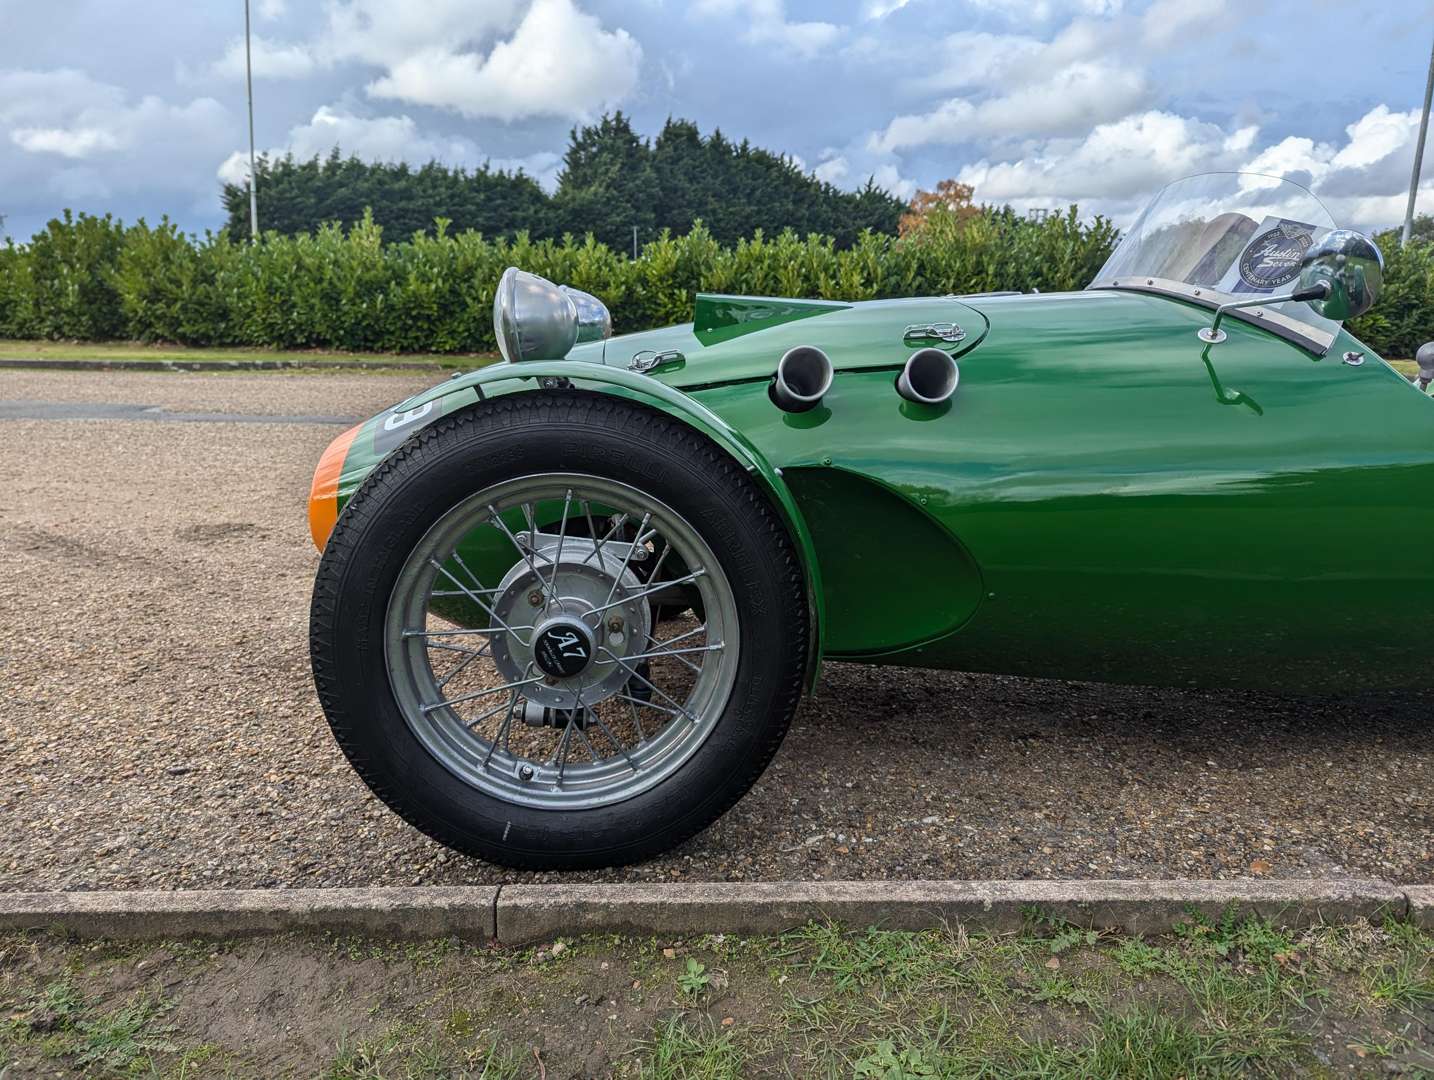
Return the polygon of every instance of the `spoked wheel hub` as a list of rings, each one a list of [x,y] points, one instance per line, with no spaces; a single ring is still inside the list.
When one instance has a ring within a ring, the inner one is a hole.
[[[646,543],[606,541],[600,546],[593,538],[538,533],[536,543],[528,533],[514,534],[522,555],[499,583],[494,615],[509,626],[532,624],[532,634],[517,632],[493,635],[492,661],[507,682],[518,682],[532,675],[542,675],[542,681],[523,687],[526,700],[551,708],[572,708],[580,695],[584,706],[595,706],[616,694],[631,678],[620,661],[643,651],[652,630],[650,605],[640,594],[645,586],[637,572],[654,558]],[[595,521],[594,527],[612,529],[611,522]]]
[[[395,698],[415,736],[447,769],[473,787],[512,802],[541,808],[570,809],[607,805],[645,791],[679,768],[706,740],[733,691],[739,641],[736,599],[715,554],[691,523],[652,495],[610,479],[580,474],[543,474],[500,483],[472,495],[439,519],[408,557],[389,602],[385,655]]]

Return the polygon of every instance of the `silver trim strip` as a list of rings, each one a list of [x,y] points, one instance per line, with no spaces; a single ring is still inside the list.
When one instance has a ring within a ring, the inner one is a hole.
[[[1256,307],[1229,311],[1226,316],[1265,328],[1321,356],[1328,351],[1336,335],[1277,312]],[[1176,297],[1194,302],[1213,310],[1229,299],[1228,295],[1207,287],[1198,287],[1172,279],[1136,276],[1093,282],[1087,289],[1111,289],[1137,291]]]

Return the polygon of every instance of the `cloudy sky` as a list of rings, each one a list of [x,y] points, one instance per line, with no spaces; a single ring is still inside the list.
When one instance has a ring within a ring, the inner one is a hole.
[[[857,186],[869,176],[903,196],[950,176],[975,185],[978,198],[1029,207],[1077,203],[1125,222],[1163,182],[1195,171],[1242,168],[1287,175],[1314,187],[1341,223],[1371,228],[1401,219],[1434,23],[1432,0],[961,0],[253,0],[257,139],[261,149],[308,156],[334,147],[371,159],[521,166],[551,187],[569,128],[619,107],[649,136],[672,114],[794,156],[805,168],[841,186]],[[64,207],[154,219],[163,213],[194,231],[220,224],[219,184],[244,176],[243,1],[0,0],[0,207],[6,233],[24,239]],[[1431,151],[1420,208],[1434,213],[1434,155]]]

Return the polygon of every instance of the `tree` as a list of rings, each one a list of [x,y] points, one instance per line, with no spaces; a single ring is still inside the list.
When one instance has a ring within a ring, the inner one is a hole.
[[[553,203],[554,217],[560,231],[580,235],[588,233],[617,251],[629,248],[634,225],[638,228],[640,240],[651,239],[657,222],[658,184],[654,173],[651,147],[633,131],[629,119],[621,111],[603,116],[597,124],[573,129]]]
[[[973,203],[974,190],[971,186],[952,179],[944,179],[937,184],[935,191],[918,190],[911,200],[907,212],[900,218],[899,233],[904,236],[921,230],[929,226],[934,217],[944,217],[945,223],[959,227],[981,212]]]
[[[491,236],[508,235],[525,228],[535,235],[550,235],[547,197],[535,180],[520,171],[509,173],[484,166],[472,171],[431,162],[415,170],[405,163],[367,163],[351,156],[345,159],[337,147],[327,157],[298,161],[291,156],[271,160],[262,156],[256,164],[262,228],[286,234],[312,232],[322,224],[336,221],[348,228],[362,220],[366,207],[389,239],[404,239],[417,232],[433,232],[436,217],[449,218],[454,229],[473,229]],[[222,195],[232,239],[249,239],[248,185],[225,184]]]
[[[535,238],[590,234],[617,251],[629,251],[634,225],[645,243],[665,229],[682,236],[700,218],[718,242],[729,246],[761,229],[771,235],[784,230],[831,235],[840,249],[853,245],[865,230],[894,235],[906,205],[870,180],[859,191],[843,191],[803,171],[787,156],[726,137],[719,129],[704,137],[694,122],[670,117],[652,143],[639,136],[624,113],[617,112],[571,131],[556,191],[551,197],[529,175],[484,167],[471,171],[431,162],[416,168],[404,163],[365,163],[335,148],[327,157],[259,159],[256,168],[262,228],[285,234],[310,233],[328,221],[352,228],[369,208],[386,241],[400,241],[420,231],[433,232],[435,219],[448,218],[454,231],[473,229],[496,238],[525,230]],[[225,184],[222,195],[231,239],[249,239],[248,184]]]
[[[662,226],[678,232],[686,232],[694,220],[703,220],[711,230],[720,197],[719,178],[714,172],[707,145],[694,122],[669,118],[655,140],[653,147],[653,167],[658,186],[657,217]]]
[[[760,229],[772,234],[789,227],[801,235],[814,232],[832,235],[840,249],[852,245],[864,229],[893,234],[905,205],[870,181],[858,192],[845,192],[802,171],[791,158],[751,145],[747,140],[734,144],[718,129],[704,140],[692,122],[669,119],[654,143],[654,165],[660,189],[659,226],[682,234],[699,218],[718,241],[728,246]]]

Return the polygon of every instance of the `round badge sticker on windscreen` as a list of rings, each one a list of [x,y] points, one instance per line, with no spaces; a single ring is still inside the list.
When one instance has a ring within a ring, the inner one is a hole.
[[[1324,230],[1305,223],[1283,218],[1266,217],[1257,228],[1234,264],[1216,288],[1228,293],[1271,292],[1296,280],[1305,254]]]

